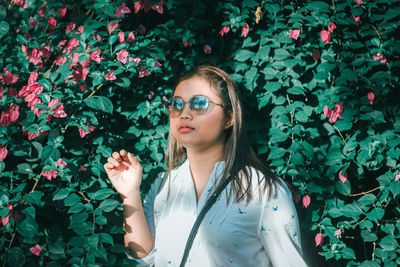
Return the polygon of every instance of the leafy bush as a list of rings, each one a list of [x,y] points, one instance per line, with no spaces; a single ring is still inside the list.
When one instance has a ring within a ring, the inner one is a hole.
[[[164,167],[163,158],[168,130],[168,119],[166,108],[174,81],[186,70],[201,62],[212,62],[229,72],[242,87],[253,144],[260,157],[291,185],[301,221],[305,257],[310,264],[392,266],[400,263],[400,226],[399,222],[400,166],[399,56],[400,42],[398,37],[400,5],[397,1],[267,1],[150,1],[129,1],[83,0],[65,4],[57,1],[3,0],[0,4],[0,107],[1,111],[0,130],[0,258],[4,266],[124,265],[131,264],[124,256],[121,203],[103,171],[103,164],[112,151],[124,148],[139,156],[144,168],[144,193],[156,175]]]

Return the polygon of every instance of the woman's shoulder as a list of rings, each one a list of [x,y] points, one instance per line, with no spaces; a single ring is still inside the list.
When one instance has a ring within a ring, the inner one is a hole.
[[[264,202],[286,200],[292,201],[292,195],[285,181],[279,177],[273,176],[266,177],[266,176],[262,171],[257,169],[253,167],[247,167],[250,175],[251,175],[251,185],[252,191],[254,196],[261,198]]]

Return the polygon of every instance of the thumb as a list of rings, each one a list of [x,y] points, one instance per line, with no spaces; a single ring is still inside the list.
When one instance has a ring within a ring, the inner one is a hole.
[[[137,158],[138,157],[134,157],[129,151],[128,156],[128,158],[130,162],[133,166],[137,165],[138,163],[140,164]]]

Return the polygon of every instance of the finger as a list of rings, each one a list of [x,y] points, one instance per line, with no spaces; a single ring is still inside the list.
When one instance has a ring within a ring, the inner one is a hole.
[[[107,172],[114,168],[114,165],[110,163],[106,163],[105,165],[104,163],[104,168],[106,171]]]
[[[128,153],[128,158],[132,165],[140,164],[136,156],[135,158],[131,153]]]
[[[128,155],[127,151],[126,150],[122,150],[121,149],[120,154],[122,157],[122,158],[125,162],[129,162]]]
[[[107,161],[111,164],[116,167],[118,167],[120,164],[117,160],[111,157],[109,157]]]
[[[112,155],[113,158],[119,162],[121,162],[121,158],[119,153],[117,152],[113,152]]]

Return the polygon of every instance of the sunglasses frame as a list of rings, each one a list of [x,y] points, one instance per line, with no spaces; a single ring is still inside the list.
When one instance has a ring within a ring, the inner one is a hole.
[[[202,95],[195,95],[190,98],[186,101],[185,101],[180,98],[172,98],[169,105],[168,110],[169,116],[173,118],[177,117],[181,114],[184,109],[186,104],[188,104],[191,112],[196,115],[202,115],[212,110],[215,105],[221,106],[223,109],[223,104],[219,104],[214,102],[206,96]],[[193,102],[196,97],[204,97],[207,101],[207,109],[203,112],[199,112],[201,111],[193,108],[192,109]],[[174,108],[174,101],[175,101],[178,100],[182,101],[183,105],[182,109],[178,109]],[[172,113],[177,113],[176,115],[172,116]]]

